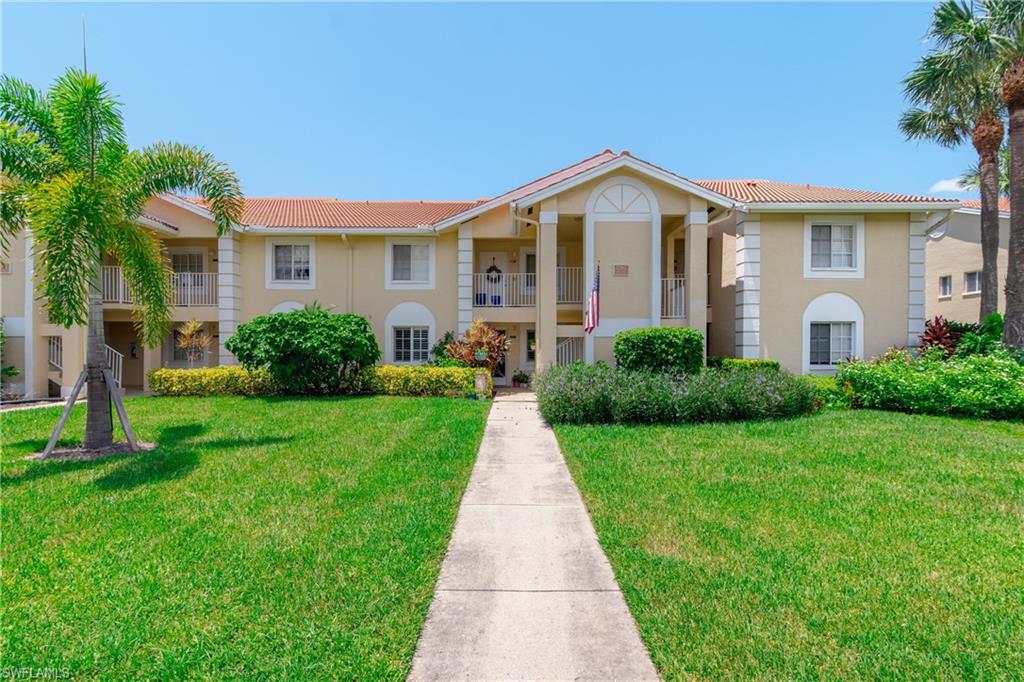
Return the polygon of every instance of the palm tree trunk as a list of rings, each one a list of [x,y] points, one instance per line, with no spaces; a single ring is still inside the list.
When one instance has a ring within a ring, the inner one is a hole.
[[[979,168],[981,199],[980,239],[982,250],[982,273],[980,311],[979,321],[998,310],[998,295],[999,281],[997,260],[999,244],[999,221],[998,202],[1000,182],[999,173],[999,153],[1004,135],[1004,125],[998,115],[992,113],[978,117],[971,139],[979,156]]]
[[[1006,305],[1003,340],[1006,344],[1024,348],[1024,209],[1024,139],[1024,57],[1018,57],[1010,65],[1004,74],[1003,95],[1007,105],[1009,116],[1010,190],[1011,213],[1008,263],[1005,287]]]
[[[102,299],[101,267],[97,264],[90,282],[89,297],[89,313],[86,360],[87,384],[87,414],[84,447],[89,449],[110,447],[113,443],[112,418],[108,390],[102,373],[106,365],[106,359]]]
[[[999,245],[999,219],[998,200],[999,174],[997,156],[994,154],[990,157],[980,159],[981,218],[980,237],[982,256],[982,272],[980,314],[979,321],[998,310],[998,291],[1000,285],[997,260]]]

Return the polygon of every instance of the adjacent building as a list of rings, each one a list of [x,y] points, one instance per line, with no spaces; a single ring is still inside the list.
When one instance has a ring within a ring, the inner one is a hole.
[[[241,323],[258,315],[295,309],[315,301],[336,311],[363,314],[373,325],[386,363],[426,363],[432,344],[448,330],[462,332],[477,318],[508,334],[512,348],[495,381],[500,385],[516,368],[528,371],[577,360],[613,362],[612,340],[622,330],[661,325],[691,327],[705,332],[711,355],[777,359],[791,371],[830,373],[841,359],[883,353],[889,346],[915,345],[926,316],[925,234],[959,208],[958,202],[927,197],[754,180],[693,180],[622,152],[605,151],[492,198],[468,201],[346,201],[329,198],[248,198],[241,224],[220,238],[203,203],[174,195],[153,197],[141,222],[164,242],[174,274],[174,321],[202,320],[217,340],[205,364],[235,363],[223,345]],[[68,391],[84,363],[84,330],[51,325],[34,294],[32,244],[23,237],[5,258],[1,307],[9,339],[6,361],[22,371],[11,388],[32,396]],[[144,388],[148,369],[188,364],[170,336],[159,349],[142,348],[131,324],[132,295],[114,261],[104,265],[103,292],[108,358],[124,388]],[[592,334],[583,332],[584,305],[600,271],[601,320]]]
[[[954,211],[949,221],[930,232],[926,248],[927,277],[926,296],[928,317],[942,316],[947,319],[963,322],[978,322],[980,314],[982,256],[980,240],[980,200],[966,200]],[[999,203],[999,246],[997,265],[999,279],[998,312],[1005,312],[1006,301],[1004,288],[1008,263],[1008,255],[1010,206],[1008,198],[1000,198]]]

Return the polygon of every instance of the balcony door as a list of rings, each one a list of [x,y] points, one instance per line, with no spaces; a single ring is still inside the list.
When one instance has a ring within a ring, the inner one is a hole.
[[[206,269],[207,252],[205,248],[197,247],[192,248],[180,247],[169,250],[172,269],[174,273],[174,284],[176,292],[176,303],[181,304],[199,298],[205,299],[209,297],[209,292],[205,289],[211,285],[209,279],[204,276]]]
[[[520,254],[520,267],[521,271],[524,275],[524,294],[535,302],[537,275],[537,256],[535,247],[522,247]],[[556,267],[565,267],[566,255],[566,251],[565,246],[557,247],[556,254]],[[562,286],[561,278],[556,278],[560,290]],[[561,291],[559,291],[559,301],[561,298]]]
[[[477,300],[475,304],[489,306],[504,306],[509,304],[507,291],[508,269],[508,254],[503,251],[483,251],[479,252],[478,287],[476,294]]]

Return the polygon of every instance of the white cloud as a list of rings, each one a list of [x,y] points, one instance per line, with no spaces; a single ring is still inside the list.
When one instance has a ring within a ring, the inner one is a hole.
[[[941,179],[934,183],[929,190],[929,193],[945,193],[968,194],[973,193],[975,189],[962,186],[959,178],[951,178],[949,179]]]

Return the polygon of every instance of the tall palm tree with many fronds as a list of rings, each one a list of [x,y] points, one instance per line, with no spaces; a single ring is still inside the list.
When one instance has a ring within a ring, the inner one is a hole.
[[[32,236],[40,276],[37,289],[53,322],[67,327],[88,324],[86,372],[88,396],[85,448],[105,448],[113,444],[110,405],[104,380],[105,348],[101,286],[103,256],[108,253],[118,260],[135,304],[134,319],[143,344],[156,347],[169,331],[173,294],[170,270],[161,242],[137,223],[149,198],[164,191],[191,191],[207,199],[220,235],[240,218],[243,199],[235,173],[200,148],[174,143],[159,143],[134,151],[126,145],[120,105],[96,75],[70,68],[45,93],[16,78],[0,76],[0,154],[2,193],[0,204],[0,233],[5,251],[13,237],[26,228]]]
[[[946,0],[935,7],[929,37],[934,43],[933,49],[904,80],[905,93],[912,106],[900,118],[900,128],[908,138],[931,140],[948,147],[960,146],[969,138],[977,153],[981,208],[982,281],[981,286],[980,319],[997,310],[999,281],[997,260],[999,241],[998,197],[1000,193],[999,170],[999,151],[1004,138],[1003,105],[998,95],[999,63],[993,45],[986,37],[986,27],[965,2]]]

